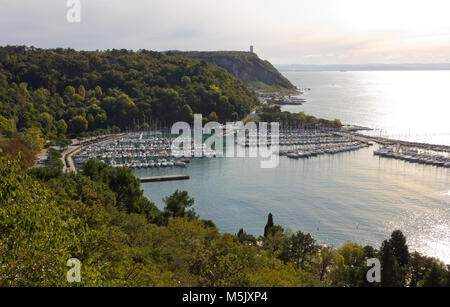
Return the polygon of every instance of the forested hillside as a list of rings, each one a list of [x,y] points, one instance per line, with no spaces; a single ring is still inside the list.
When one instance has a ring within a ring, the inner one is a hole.
[[[400,231],[393,232],[391,237],[383,242],[379,250],[372,247],[348,243],[338,248],[319,245],[311,235],[300,231],[293,233],[274,223],[274,218],[270,214],[262,236],[257,238],[241,230],[236,234],[221,234],[212,221],[204,221],[193,211],[194,200],[185,191],[178,191],[164,199],[165,208],[160,210],[149,200],[143,196],[139,180],[126,168],[111,169],[107,164],[90,160],[83,166],[81,174],[62,174],[58,168],[36,168],[27,172],[21,169],[17,162],[3,157],[0,162],[0,286],[68,286],[66,261],[73,256],[81,261],[81,283],[74,286],[352,286],[450,286],[450,272],[442,262],[408,250],[406,239]],[[382,284],[369,284],[366,278],[367,269],[366,260],[375,257],[380,258],[382,265]]]
[[[257,103],[257,99],[247,88],[245,84],[224,70],[200,60],[176,55],[167,55],[150,51],[135,52],[126,50],[96,51],[77,51],[70,49],[60,49],[48,50],[25,47],[8,47],[0,47],[0,133],[9,136],[20,130],[35,127],[41,128],[46,138],[53,138],[66,133],[79,134],[84,132],[115,127],[123,130],[152,124],[162,126],[181,120],[190,121],[195,113],[201,113],[205,117],[217,118],[221,121],[242,119]]]

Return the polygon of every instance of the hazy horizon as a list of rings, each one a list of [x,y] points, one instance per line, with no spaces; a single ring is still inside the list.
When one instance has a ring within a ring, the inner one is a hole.
[[[272,1],[268,0],[230,0],[226,2],[199,0],[184,1],[180,0],[155,1],[141,0],[126,1],[122,0],[79,0],[81,5],[81,23],[69,23],[66,18],[68,10],[67,1],[59,0],[43,0],[36,2],[21,0],[10,1],[0,0],[0,45],[24,45],[42,48],[70,48],[81,50],[129,49],[133,50],[144,49],[159,51],[172,50],[233,50],[246,51],[254,44],[256,53],[262,58],[278,65],[297,63],[321,65],[381,63],[385,64],[408,63],[450,63],[450,20],[446,17],[450,9],[450,2],[443,0],[431,0],[425,5],[420,0],[396,1],[381,0],[374,2],[355,0],[319,0],[312,2],[293,0]]]
[[[345,66],[349,67],[354,66],[394,66],[413,65],[436,66],[442,65],[445,66],[450,66],[450,60],[449,62],[435,63],[388,63],[363,63],[355,64],[333,63],[317,64],[295,63],[285,63],[285,64],[269,62],[276,67],[297,66],[314,66],[318,67],[337,66]],[[104,52],[115,49],[118,50],[123,49],[130,50],[136,52],[140,50],[154,51],[164,53],[172,51],[183,52],[220,52],[224,51],[229,52],[249,52],[246,50],[226,50],[222,49],[214,50],[182,50],[178,49],[168,50],[158,50],[142,48],[142,49],[117,48],[101,49],[81,49],[70,47],[62,47],[58,46],[52,47],[44,47],[32,45],[16,44],[3,44],[5,45],[0,45],[0,47],[13,46],[24,46],[30,48],[32,47],[40,49],[57,49],[61,48],[68,49],[73,49],[77,51],[95,51]],[[450,68],[444,68],[444,70],[450,69]],[[255,54],[261,58],[256,52]]]
[[[319,65],[313,64],[280,64],[274,65],[278,70],[283,71],[429,71],[450,70],[450,63],[432,63],[428,64],[418,63],[413,63],[375,64],[320,64]]]

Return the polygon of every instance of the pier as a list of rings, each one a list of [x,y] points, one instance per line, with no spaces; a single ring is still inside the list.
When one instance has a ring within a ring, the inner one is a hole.
[[[165,175],[167,176],[162,176],[144,177],[140,178],[140,180],[142,183],[149,182],[157,182],[170,181],[185,180],[189,180],[191,176],[187,175]]]

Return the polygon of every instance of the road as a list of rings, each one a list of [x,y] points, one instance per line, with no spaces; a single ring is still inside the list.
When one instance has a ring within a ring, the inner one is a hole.
[[[63,171],[65,173],[70,172],[77,173],[77,168],[76,170],[75,164],[72,158],[72,156],[76,154],[86,147],[91,145],[94,144],[111,140],[124,136],[126,134],[120,134],[116,135],[108,135],[100,138],[96,138],[93,140],[89,140],[86,142],[81,143],[83,144],[74,144],[70,146],[62,153]],[[66,161],[67,159],[67,163],[66,165]]]

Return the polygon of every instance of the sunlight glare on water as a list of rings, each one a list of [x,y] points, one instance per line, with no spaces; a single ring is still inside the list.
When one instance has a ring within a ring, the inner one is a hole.
[[[281,159],[277,169],[260,169],[258,159],[242,158],[193,159],[187,169],[138,169],[134,171],[136,175],[143,177],[159,175],[183,173],[190,175],[190,180],[143,184],[144,194],[160,208],[165,207],[162,198],[173,193],[176,189],[187,190],[195,200],[195,210],[203,218],[213,220],[222,232],[237,233],[241,227],[250,234],[261,235],[269,212],[273,213],[276,223],[295,231],[309,232],[320,242],[340,246],[347,241],[377,247],[396,229],[401,229],[406,236],[411,250],[416,250],[426,255],[437,257],[450,264],[450,197],[446,195],[450,185],[450,169],[446,169],[375,157],[371,147],[356,152],[299,160]]]
[[[368,72],[282,72],[295,85],[300,88],[311,88],[311,91],[306,91],[304,95],[306,102],[303,106],[284,106],[283,110],[294,112],[304,111],[309,114],[329,119],[339,118],[343,123],[359,125],[375,129],[371,134],[414,141],[450,145],[450,92],[448,88],[448,80],[450,80],[450,71],[372,71]]]

